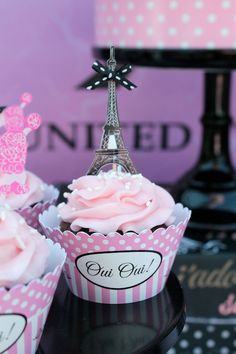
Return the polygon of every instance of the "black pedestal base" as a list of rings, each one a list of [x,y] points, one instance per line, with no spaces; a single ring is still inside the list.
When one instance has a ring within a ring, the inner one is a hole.
[[[92,303],[85,301],[79,299],[70,293],[65,283],[64,278],[61,281],[55,297],[52,306],[44,331],[39,348],[38,353],[57,354],[76,354],[80,353],[87,354],[111,354],[165,353],[176,343],[185,323],[185,305],[182,290],[177,279],[173,273],[170,275],[165,288],[159,295],[147,300],[132,304],[116,305],[105,305]]]

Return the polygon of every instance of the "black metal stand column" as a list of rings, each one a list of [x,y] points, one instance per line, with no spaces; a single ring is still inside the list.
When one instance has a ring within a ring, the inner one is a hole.
[[[217,238],[218,233],[222,239],[222,231],[226,233],[232,231],[236,231],[236,182],[234,170],[230,159],[229,148],[229,127],[231,123],[231,118],[229,113],[230,91],[230,77],[231,73],[228,71],[219,71],[205,72],[205,106],[204,113],[202,117],[203,131],[202,135],[203,139],[200,157],[195,167],[182,178],[179,184],[179,189],[175,194],[176,198],[193,211],[192,217],[187,232],[187,236],[197,239],[204,240],[209,232],[214,233],[213,238]]]

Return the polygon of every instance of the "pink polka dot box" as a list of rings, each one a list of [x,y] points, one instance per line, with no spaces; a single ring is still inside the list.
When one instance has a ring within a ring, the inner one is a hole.
[[[59,228],[60,222],[56,207],[52,206],[42,214],[40,215],[39,220],[46,236],[59,243],[67,252],[67,257],[64,268],[64,274],[68,285],[73,294],[85,300],[100,303],[116,304],[129,303],[145,300],[154,296],[161,292],[164,287],[172,266],[181,240],[190,217],[191,212],[180,204],[176,204],[173,216],[175,216],[175,222],[167,228],[159,228],[153,232],[150,230],[144,230],[139,234],[131,232],[121,235],[120,233],[114,232],[104,235],[100,233],[94,233],[90,235],[84,232],[79,232],[75,234],[69,231],[62,232]]]

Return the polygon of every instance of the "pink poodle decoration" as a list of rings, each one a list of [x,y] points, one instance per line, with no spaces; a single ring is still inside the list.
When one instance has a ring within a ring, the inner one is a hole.
[[[7,107],[0,116],[0,126],[5,126],[5,132],[0,137],[0,175],[5,178],[5,183],[0,186],[0,193],[4,193],[8,194],[11,193],[22,194],[27,192],[29,188],[25,182],[24,175],[28,144],[27,141],[27,135],[32,131],[38,129],[41,123],[41,119],[40,115],[36,113],[32,113],[28,116],[24,116],[23,108],[32,101],[32,96],[28,93],[24,93],[21,97],[22,103],[18,106],[16,105]]]

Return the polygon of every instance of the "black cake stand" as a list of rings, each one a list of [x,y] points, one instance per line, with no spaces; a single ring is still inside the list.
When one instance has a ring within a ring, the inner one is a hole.
[[[201,150],[197,164],[176,184],[176,188],[172,192],[177,200],[189,207],[193,212],[186,235],[190,237],[204,242],[210,239],[222,240],[230,247],[235,247],[236,233],[236,181],[234,169],[231,162],[229,151],[229,128],[232,121],[229,111],[230,101],[230,87],[231,71],[236,68],[236,50],[168,50],[146,49],[122,49],[116,48],[116,57],[118,61],[143,66],[164,68],[201,69],[205,72],[204,107],[201,119],[203,129]],[[107,58],[109,50],[105,48],[94,48],[95,57]]]
[[[167,281],[165,289],[158,295],[150,299],[132,304],[114,305],[97,304],[79,299],[70,292],[62,277],[55,296],[43,334],[37,354],[83,354],[139,354],[143,353],[156,354],[165,353],[176,343],[185,323],[185,304],[182,290],[177,279],[172,272]]]

